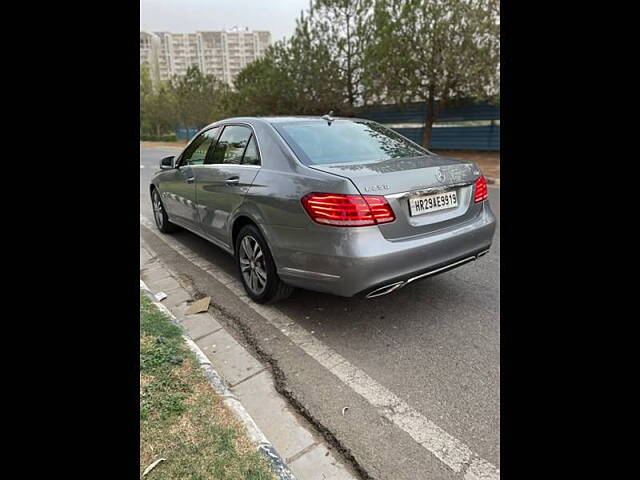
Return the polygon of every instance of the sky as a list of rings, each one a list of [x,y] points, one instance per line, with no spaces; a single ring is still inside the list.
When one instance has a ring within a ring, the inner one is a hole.
[[[229,29],[233,26],[247,27],[251,30],[267,30],[271,32],[273,42],[292,35],[295,27],[295,20],[300,14],[301,10],[308,10],[309,0],[140,0],[140,30],[151,31],[167,31],[177,33],[186,33],[198,31]]]

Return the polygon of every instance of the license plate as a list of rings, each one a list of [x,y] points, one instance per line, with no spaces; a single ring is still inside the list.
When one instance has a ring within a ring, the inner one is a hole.
[[[457,196],[455,191],[449,191],[435,194],[414,196],[409,199],[410,214],[413,216],[420,215],[432,212],[456,207],[458,205],[457,200]]]

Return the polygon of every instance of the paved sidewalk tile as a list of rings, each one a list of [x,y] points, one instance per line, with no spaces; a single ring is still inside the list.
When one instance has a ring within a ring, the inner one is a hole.
[[[288,465],[298,480],[322,480],[326,479],[337,480],[354,480],[357,478],[337,461],[331,452],[324,445],[320,444],[293,462]]]
[[[140,250],[140,265],[142,266],[148,263],[153,257],[146,249],[141,247]]]
[[[225,379],[230,386],[235,384],[261,371],[264,367],[254,358],[228,333],[223,329],[205,337],[196,342],[211,362],[214,367]]]
[[[159,280],[152,282],[153,286],[153,292],[157,292],[161,291],[167,293],[167,292],[176,290],[181,288],[180,284],[172,277],[166,277],[168,278],[163,278]]]
[[[231,389],[245,407],[258,426],[265,434],[280,454],[287,459],[313,444],[315,440],[308,430],[302,426],[296,417],[289,409],[285,400],[278,394],[273,385],[270,374],[266,371],[262,372]]]
[[[162,268],[154,269],[148,269],[143,272],[143,279],[151,288],[151,285],[156,283],[161,280],[166,278],[170,278],[170,274],[166,269]]]
[[[215,331],[219,330],[223,326],[216,320],[215,320],[211,314],[205,312],[196,314],[184,316],[182,315],[176,315],[179,321],[186,331],[189,336],[193,339],[198,339]]]
[[[153,262],[140,266],[140,275],[143,277],[148,277],[154,274],[158,274],[165,270],[160,263],[155,260],[151,261]]]
[[[161,263],[160,263],[156,257],[152,257],[144,262],[142,256],[142,249],[141,251],[140,270],[145,272],[150,271],[161,270],[165,270]]]
[[[182,288],[171,290],[163,290],[169,296],[164,300],[160,302],[165,306],[170,309],[173,313],[176,308],[177,307],[186,302],[192,300],[192,297]],[[159,290],[151,288],[156,294]]]

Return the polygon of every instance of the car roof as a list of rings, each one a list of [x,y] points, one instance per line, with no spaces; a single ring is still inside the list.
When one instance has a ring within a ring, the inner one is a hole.
[[[327,121],[320,116],[264,116],[262,117],[237,117],[225,119],[215,123],[240,121],[247,122],[254,122],[259,121],[273,124],[280,123],[303,122],[315,121],[322,122]],[[367,121],[366,119],[347,117],[333,117],[334,121],[340,120],[341,121]]]

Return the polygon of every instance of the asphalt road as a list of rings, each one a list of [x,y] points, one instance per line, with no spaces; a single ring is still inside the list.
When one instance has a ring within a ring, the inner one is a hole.
[[[498,467],[500,463],[500,400],[499,393],[500,367],[500,189],[489,187],[489,196],[492,207],[498,218],[498,226],[490,253],[477,261],[438,276],[418,282],[389,295],[374,299],[349,299],[299,290],[289,299],[277,305],[278,309],[329,347],[467,447],[476,455]],[[375,478],[461,478],[460,474],[438,466],[438,460],[425,455],[424,461],[414,459],[422,450],[413,448],[412,439],[375,420],[363,406],[362,418],[347,428],[341,429],[338,402],[349,398],[339,385],[330,385],[320,372],[309,376],[308,381],[298,375],[322,369],[316,365],[306,370],[290,368],[299,403],[310,402],[303,408],[309,408],[315,418],[329,429],[339,442],[344,441],[356,459],[362,461],[364,469]],[[194,234],[181,230],[170,237],[229,275],[236,276],[232,258]],[[159,148],[140,149],[140,213],[152,220],[148,189],[149,181],[162,156],[174,154],[175,150]],[[263,346],[285,370],[292,356],[300,354],[290,346],[279,348],[272,344]],[[198,273],[168,250],[158,249],[162,259],[187,276],[198,277]],[[396,473],[384,467],[399,458]],[[321,401],[315,402],[326,386],[329,393]],[[386,440],[371,438],[379,430]],[[141,227],[141,236],[151,238],[150,233]]]

